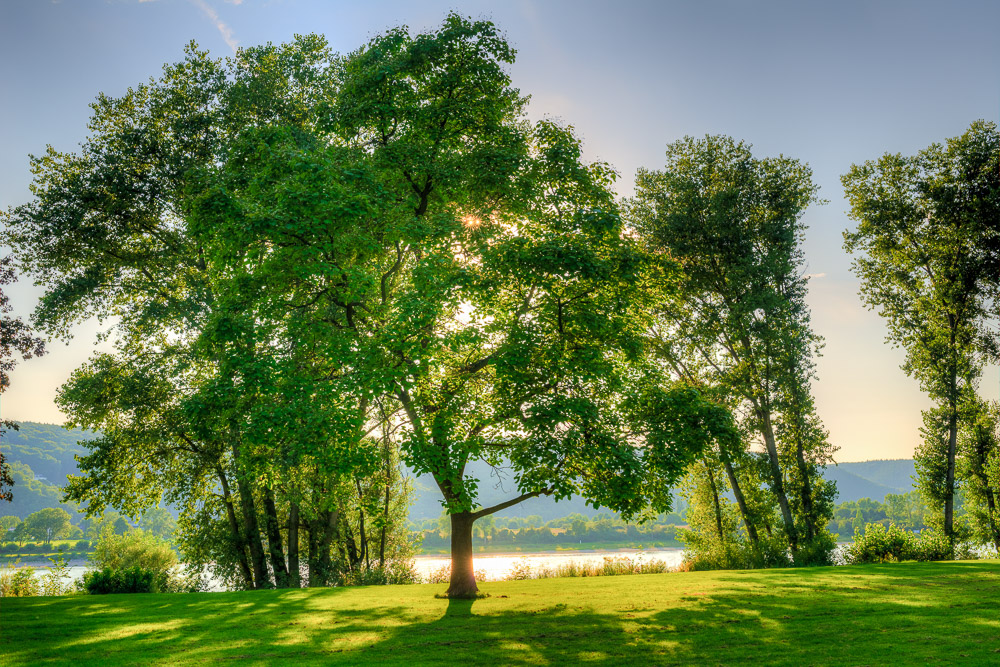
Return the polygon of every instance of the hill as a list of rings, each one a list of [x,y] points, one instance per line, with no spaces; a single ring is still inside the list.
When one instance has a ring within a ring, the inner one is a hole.
[[[60,502],[67,475],[79,473],[74,455],[86,453],[86,449],[79,443],[99,437],[98,433],[76,429],[68,430],[56,425],[30,422],[19,422],[19,430],[4,430],[0,442],[5,457],[10,463],[14,485],[12,502],[0,506],[0,514],[17,516],[22,519],[34,512],[47,507],[61,507],[70,513],[75,524],[81,517],[76,504]]]
[[[85,447],[79,443],[95,439],[99,434],[78,429],[68,430],[56,425],[23,422],[19,431],[4,433],[2,444],[4,453],[14,465],[15,499],[11,505],[0,509],[0,514],[13,514],[23,517],[43,507],[57,506],[66,475],[78,473],[74,455],[86,453]],[[840,463],[826,469],[825,476],[838,484],[838,502],[853,501],[865,497],[881,501],[887,493],[902,493],[910,490],[915,469],[911,459]],[[505,510],[503,515],[522,517],[537,515],[546,521],[577,513],[590,517],[609,510],[590,507],[583,498],[575,496],[558,502],[550,498],[535,498]],[[494,468],[482,462],[472,462],[467,469],[480,480],[481,499],[484,505],[491,505],[514,496],[513,474],[506,468]],[[410,519],[417,522],[439,517],[442,510],[440,494],[431,476],[413,476],[414,491]],[[676,498],[675,511],[683,508],[682,499]],[[76,508],[63,505],[72,515]]]

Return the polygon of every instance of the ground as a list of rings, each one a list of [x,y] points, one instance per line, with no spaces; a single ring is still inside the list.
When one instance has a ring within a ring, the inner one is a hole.
[[[2,641],[0,663],[8,666],[56,664],[89,665],[163,664],[180,665],[237,662],[241,665],[293,664],[514,665],[568,664],[705,665],[728,664],[809,665],[1000,665],[1000,561],[961,562],[688,573],[482,583],[487,599],[458,602],[435,598],[446,586],[428,585],[201,594],[92,596],[2,599]]]

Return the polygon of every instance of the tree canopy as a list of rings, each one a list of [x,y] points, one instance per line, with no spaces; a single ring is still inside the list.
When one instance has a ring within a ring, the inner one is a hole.
[[[904,371],[915,378],[938,406],[924,414],[924,442],[916,456],[923,488],[943,509],[943,528],[948,537],[954,538],[955,463],[962,410],[974,401],[983,363],[998,354],[996,332],[987,327],[990,298],[996,296],[995,257],[990,254],[1000,225],[1000,140],[995,123],[977,121],[964,134],[910,156],[891,154],[854,166],[842,179],[857,227],[844,233],[846,250],[857,255],[852,266],[861,280],[861,297],[868,308],[877,309],[889,328],[888,341],[905,349]]]

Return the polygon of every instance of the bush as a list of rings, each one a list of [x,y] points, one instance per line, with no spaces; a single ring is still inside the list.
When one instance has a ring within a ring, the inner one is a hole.
[[[680,537],[687,545],[684,561],[679,569],[686,571],[720,570],[733,569],[756,569],[776,567],[787,567],[793,564],[786,544],[781,537],[761,538],[755,550],[747,540],[734,543],[723,543],[716,539],[707,539],[691,531],[683,530]]]
[[[84,587],[88,592],[195,592],[205,590],[207,585],[200,573],[186,573],[179,567],[176,554],[166,541],[140,530],[133,530],[119,535],[109,530],[105,530],[95,544],[89,561],[97,570],[84,575]],[[126,588],[133,583],[139,585],[142,581],[120,578],[140,576],[136,574],[123,574],[148,571],[154,574],[152,589],[139,591],[125,590],[103,590],[108,587],[116,587],[115,581],[121,581]],[[91,591],[88,575],[98,575]]]
[[[865,527],[864,532],[856,530],[853,544],[848,547],[846,557],[847,562],[853,564],[895,562],[906,560],[924,560],[916,557],[916,539],[914,535],[892,524],[888,526],[875,523],[868,523]]]
[[[115,570],[123,570],[135,567],[151,570],[155,572],[165,572],[178,564],[177,555],[166,541],[140,530],[135,530],[122,534],[116,534],[110,531],[104,531],[94,546],[94,550],[90,558],[91,563],[98,569],[109,568]]]
[[[942,533],[926,529],[918,536],[892,524],[886,526],[868,523],[863,533],[856,531],[854,543],[848,547],[845,560],[850,564],[896,562],[905,560],[930,561],[972,559],[977,558],[967,543],[952,544]]]
[[[836,541],[833,535],[826,530],[811,540],[800,544],[797,552],[794,557],[794,565],[799,566],[828,566],[834,564],[834,555],[836,548]]]
[[[85,573],[83,580],[85,589],[90,594],[152,593],[160,592],[166,585],[166,573],[136,566],[122,569],[106,568]]]
[[[421,579],[414,566],[412,561],[403,562],[397,561],[390,561],[387,566],[360,570],[348,573],[344,576],[341,585],[352,586],[383,585],[410,584],[419,583]]]
[[[89,551],[91,545],[89,541],[84,539],[85,540],[78,540],[73,547],[74,550],[80,552],[85,552]]]
[[[17,567],[13,564],[0,568],[0,597],[33,597],[41,594],[41,582],[33,574],[32,568],[26,567]]]

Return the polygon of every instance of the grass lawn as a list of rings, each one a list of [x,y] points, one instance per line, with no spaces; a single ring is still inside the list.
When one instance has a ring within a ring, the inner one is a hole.
[[[92,596],[3,599],[0,603],[0,665],[238,664],[471,665],[603,664],[668,665],[1000,665],[1000,561],[978,561],[749,571],[736,571],[481,583],[489,598],[471,602],[452,602],[432,597],[446,586],[435,585],[200,594]]]

